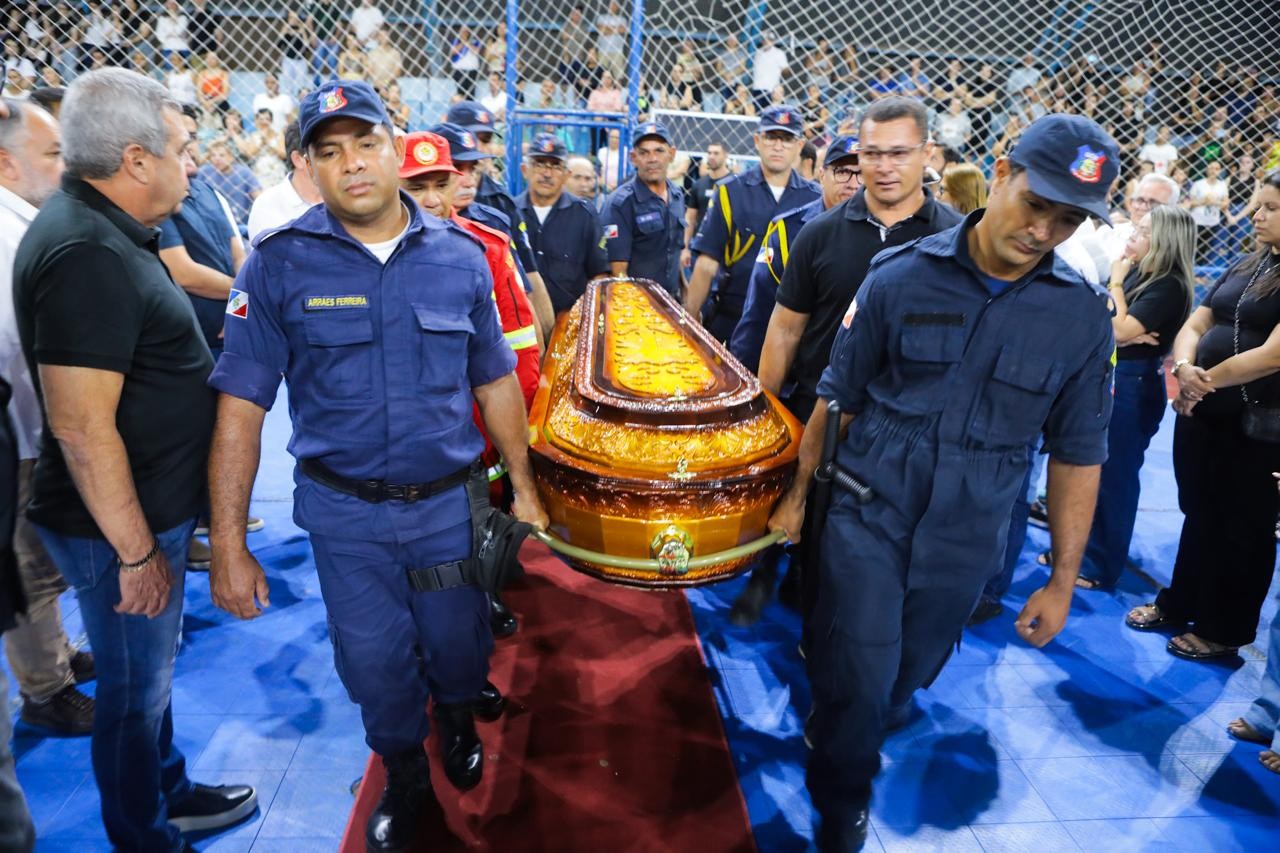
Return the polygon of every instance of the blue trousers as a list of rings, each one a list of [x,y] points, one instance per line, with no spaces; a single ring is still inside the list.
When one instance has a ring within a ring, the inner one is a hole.
[[[179,852],[184,846],[180,833],[167,822],[168,805],[190,794],[192,784],[186,775],[185,758],[173,742],[173,724],[170,700],[175,657],[181,633],[186,553],[196,519],[192,519],[156,536],[173,572],[169,603],[158,616],[122,615],[113,610],[120,600],[119,571],[113,550],[104,539],[65,536],[41,527],[36,528],[51,558],[76,593],[87,634],[93,651],[97,678],[91,751],[94,776],[100,792],[103,821],[109,839],[118,850]]]
[[[1028,448],[1029,462],[1023,485],[1016,498],[1011,511],[1011,517],[1003,563],[1000,572],[988,581],[982,593],[982,599],[997,602],[1007,593],[1011,585],[1014,572],[1020,558],[1026,537],[1031,502],[1033,498],[1032,492],[1035,487],[1044,463],[1043,454],[1039,454],[1037,448],[1033,446]]]
[[[908,584],[908,558],[896,543],[865,526],[847,493],[839,492],[827,517],[822,535],[819,594],[809,628],[809,672],[815,704],[810,728],[813,744],[805,781],[821,819],[837,823],[852,819],[870,800],[872,782],[880,767],[880,753],[889,709],[903,707],[915,691],[930,682],[948,658],[982,590],[981,578],[943,587],[913,587]]]
[[[1099,581],[1105,587],[1110,588],[1116,585],[1124,569],[1135,524],[1140,494],[1140,473],[1147,447],[1159,428],[1167,403],[1167,394],[1162,360],[1158,358],[1118,361],[1115,372],[1115,388],[1113,412],[1108,434],[1108,458],[1102,469],[1096,510],[1080,573],[1082,577]]]
[[[390,755],[419,746],[428,734],[427,701],[430,696],[438,703],[449,704],[472,700],[484,686],[492,646],[487,598],[481,590],[467,585],[434,592],[416,592],[410,587],[406,571],[467,557],[472,546],[470,521],[406,544],[361,541],[311,534],[321,591],[327,610],[336,669],[353,702],[359,705],[369,747],[380,755]]]

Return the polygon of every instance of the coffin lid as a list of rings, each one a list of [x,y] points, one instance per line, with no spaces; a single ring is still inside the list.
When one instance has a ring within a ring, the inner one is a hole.
[[[575,407],[608,421],[654,425],[710,424],[736,422],[763,411],[769,405],[758,380],[656,283],[641,279],[600,279],[589,283],[580,304],[581,316],[572,380]]]

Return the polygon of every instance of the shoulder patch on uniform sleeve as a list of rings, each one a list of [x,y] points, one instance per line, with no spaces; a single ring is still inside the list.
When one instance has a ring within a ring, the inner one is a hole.
[[[243,319],[247,319],[249,307],[249,296],[247,292],[233,288],[229,292],[225,314]]]
[[[761,249],[756,258],[756,262],[761,264],[772,265],[774,257],[774,252],[772,246],[768,245],[764,245]]]
[[[618,224],[610,224],[605,226],[604,234],[605,239],[613,239],[619,236]]]

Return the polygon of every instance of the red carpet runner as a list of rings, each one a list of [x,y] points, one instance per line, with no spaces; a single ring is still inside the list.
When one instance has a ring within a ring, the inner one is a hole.
[[[708,679],[687,599],[680,593],[657,593],[628,589],[587,578],[563,566],[544,546],[526,544],[521,556],[529,575],[505,596],[522,621],[516,637],[498,641],[490,678],[509,697],[508,711],[498,723],[477,723],[487,751],[483,783],[461,796],[447,783],[432,740],[428,741],[434,786],[441,795],[443,814],[436,810],[415,849],[425,851],[634,851],[714,853],[755,850],[746,809]],[[372,755],[341,845],[341,853],[362,853],[364,824],[386,781],[381,763]]]

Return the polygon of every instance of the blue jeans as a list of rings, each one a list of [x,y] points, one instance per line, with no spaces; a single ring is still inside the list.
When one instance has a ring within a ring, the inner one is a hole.
[[[108,837],[115,847],[131,851],[181,851],[183,842],[178,830],[167,823],[168,803],[179,801],[192,790],[183,755],[174,744],[170,699],[175,656],[181,632],[186,553],[196,519],[192,519],[155,536],[169,561],[173,581],[167,606],[156,618],[119,614],[113,609],[120,601],[119,571],[114,551],[104,539],[66,536],[42,527],[36,527],[47,550],[68,583],[75,588],[88,638],[94,651],[97,680],[91,750],[94,775],[100,794],[103,819]]]
[[[1261,678],[1258,697],[1244,715],[1245,721],[1261,734],[1271,739],[1271,750],[1280,750],[1280,611],[1272,621],[1268,631],[1268,655],[1266,668]]]
[[[1103,466],[1095,514],[1080,573],[1081,577],[1098,581],[1106,588],[1115,587],[1124,569],[1135,524],[1140,494],[1140,472],[1149,443],[1158,430],[1167,404],[1167,392],[1161,358],[1119,361],[1116,366],[1114,404],[1108,435],[1108,458]]]

